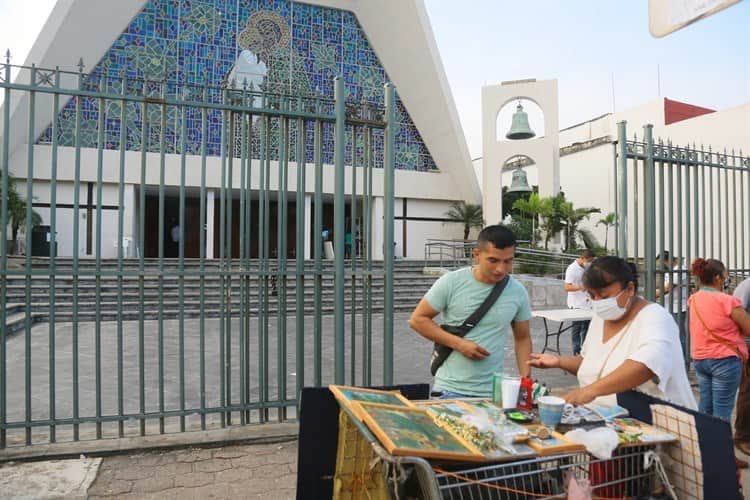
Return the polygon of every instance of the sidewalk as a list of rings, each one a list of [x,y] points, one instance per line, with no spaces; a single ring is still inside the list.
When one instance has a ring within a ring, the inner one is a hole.
[[[118,498],[161,499],[247,498],[268,499],[290,499],[295,497],[296,477],[297,441],[287,443],[231,446],[212,449],[197,449],[108,457],[103,460],[96,479],[88,490],[89,498],[98,499],[114,496]]]

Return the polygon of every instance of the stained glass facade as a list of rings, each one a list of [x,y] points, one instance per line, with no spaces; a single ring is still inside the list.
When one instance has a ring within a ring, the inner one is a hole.
[[[285,94],[333,98],[333,77],[340,75],[345,79],[348,103],[383,105],[383,84],[389,79],[352,12],[283,0],[151,0],[117,39],[106,55],[85,77],[84,87],[94,90],[124,91],[134,93],[164,93],[182,97],[193,91],[193,100],[202,99],[203,85],[213,88],[205,96],[209,102],[221,102],[223,98],[218,88],[226,85]],[[208,155],[220,155],[222,119],[220,111],[209,112],[207,129],[202,128],[199,108],[168,106],[163,119],[161,106],[150,105],[145,117],[140,103],[127,103],[124,112],[128,150],[140,150],[144,139],[141,135],[146,130],[146,150],[161,151],[161,126],[164,119],[164,150],[179,153],[184,119],[187,151],[197,155],[205,132]],[[436,169],[435,163],[405,108],[397,97],[396,169],[425,171]],[[82,99],[80,129],[82,147],[96,147],[100,102],[94,99]],[[120,149],[122,101],[108,100],[104,103],[105,149]],[[74,146],[76,101],[72,99],[59,114],[59,145]],[[324,161],[331,164],[333,155],[333,132],[331,126],[324,129]],[[38,141],[43,144],[52,141],[49,128]],[[375,148],[382,148],[382,133],[374,137]],[[347,162],[351,164],[351,148],[347,148]],[[144,84],[143,81],[168,82],[164,84]],[[307,155],[312,155],[312,145],[308,143]]]

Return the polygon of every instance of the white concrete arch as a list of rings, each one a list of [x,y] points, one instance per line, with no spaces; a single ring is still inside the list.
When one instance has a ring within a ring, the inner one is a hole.
[[[541,196],[552,196],[558,193],[560,186],[559,163],[559,121],[557,84],[556,80],[525,80],[482,87],[483,150],[483,207],[485,218],[489,223],[499,221],[501,217],[502,195],[501,176],[503,167],[509,158],[521,155],[534,159],[538,170],[539,192]],[[497,116],[501,109],[509,102],[520,97],[527,99],[537,104],[544,114],[544,135],[530,139],[517,141],[498,141]]]

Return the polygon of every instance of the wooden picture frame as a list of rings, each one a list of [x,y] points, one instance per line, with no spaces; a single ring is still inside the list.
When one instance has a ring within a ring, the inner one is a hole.
[[[441,413],[446,413],[454,417],[459,418],[467,414],[473,413],[473,410],[465,405],[461,401],[455,400],[426,400],[424,401],[418,401],[414,402],[415,406],[425,409],[433,415],[436,416]]]
[[[549,439],[542,439],[535,437],[531,437],[527,442],[528,446],[535,450],[539,455],[543,456],[576,452],[585,451],[585,446],[570,441],[557,431],[551,431]],[[547,428],[541,424],[530,424],[522,426],[528,429],[532,435],[537,434],[541,428]]]
[[[389,453],[395,456],[415,456],[436,459],[469,461],[473,462],[485,461],[485,457],[479,450],[452,431],[436,424],[429,412],[422,408],[411,406],[395,406],[364,402],[358,402],[353,404],[358,407],[365,423]]]
[[[413,407],[413,404],[407,399],[397,390],[381,390],[350,386],[338,385],[329,385],[329,389],[334,395],[339,402],[351,410],[360,420],[362,419],[361,408],[353,403],[362,402],[368,402],[393,406],[398,406]]]

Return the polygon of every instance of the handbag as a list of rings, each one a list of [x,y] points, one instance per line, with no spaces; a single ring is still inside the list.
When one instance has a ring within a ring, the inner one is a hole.
[[[476,310],[460,325],[440,325],[441,328],[451,334],[461,337],[466,336],[481,320],[498,299],[509,281],[510,276],[506,275],[502,280],[495,284],[492,290]],[[439,343],[434,343],[430,361],[430,372],[433,377],[454,349]]]

